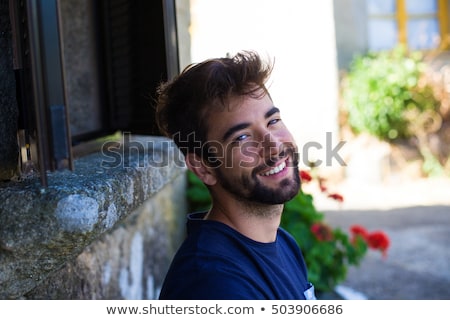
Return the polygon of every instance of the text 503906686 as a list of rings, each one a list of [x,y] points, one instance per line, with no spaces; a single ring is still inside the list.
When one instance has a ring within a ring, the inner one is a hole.
[[[303,315],[312,314],[343,314],[343,308],[341,304],[313,304],[315,305],[307,304],[303,304],[305,305],[299,304],[272,304],[271,309],[271,314],[305,314]]]

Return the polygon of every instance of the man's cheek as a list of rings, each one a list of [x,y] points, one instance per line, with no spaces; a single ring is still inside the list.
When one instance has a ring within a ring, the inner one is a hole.
[[[259,165],[260,160],[259,149],[259,144],[256,142],[246,142],[244,143],[243,143],[238,152],[239,154],[239,166],[242,167],[254,167],[258,165]]]

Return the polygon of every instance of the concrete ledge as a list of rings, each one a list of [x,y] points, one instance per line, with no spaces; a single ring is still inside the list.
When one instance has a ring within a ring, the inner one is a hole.
[[[49,173],[48,177],[49,185],[45,190],[41,187],[38,177],[30,178],[20,182],[0,183],[0,288],[0,299],[14,299],[22,296],[47,278],[50,273],[62,267],[66,262],[76,258],[88,245],[105,233],[110,231],[134,210],[172,181],[185,172],[182,156],[170,141],[164,138],[138,136],[131,139],[119,148],[113,144],[102,152],[89,155],[75,161],[75,170]]]

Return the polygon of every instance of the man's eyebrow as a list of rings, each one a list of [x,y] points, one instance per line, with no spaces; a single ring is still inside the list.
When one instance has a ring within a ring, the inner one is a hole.
[[[280,113],[280,110],[276,107],[273,106],[270,110],[266,112],[265,117],[266,119],[270,117],[274,114],[276,113]]]
[[[222,137],[223,141],[225,141],[232,135],[236,132],[240,130],[244,129],[250,126],[250,123],[240,123],[228,129]]]

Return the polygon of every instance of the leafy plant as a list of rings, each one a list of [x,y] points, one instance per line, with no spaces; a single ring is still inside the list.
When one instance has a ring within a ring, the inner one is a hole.
[[[293,236],[301,249],[307,265],[310,280],[314,285],[318,293],[331,291],[339,283],[346,279],[348,265],[358,265],[366,253],[368,248],[379,249],[385,254],[389,244],[389,239],[383,232],[379,231],[370,233],[363,226],[352,226],[348,234],[339,228],[333,229],[325,222],[323,213],[317,211],[314,205],[313,196],[300,190],[294,198],[285,204],[280,225]],[[209,210],[210,205],[210,199],[208,190],[203,184],[192,172],[188,171],[188,185],[187,196],[191,211]],[[322,178],[316,177],[320,185],[322,192],[326,192],[328,196],[340,202],[344,200],[342,196],[336,193],[328,193]],[[299,173],[303,183],[311,182],[314,178],[309,172],[301,171]]]
[[[408,137],[413,133],[408,131],[410,118],[405,117],[405,112],[412,110],[422,111],[427,110],[435,110],[439,104],[433,93],[432,87],[424,79],[424,70],[425,66],[421,52],[408,52],[404,46],[399,46],[393,50],[376,53],[370,53],[364,56],[358,56],[353,60],[348,73],[343,80],[343,102],[350,125],[356,133],[367,132],[383,140],[389,140]]]

